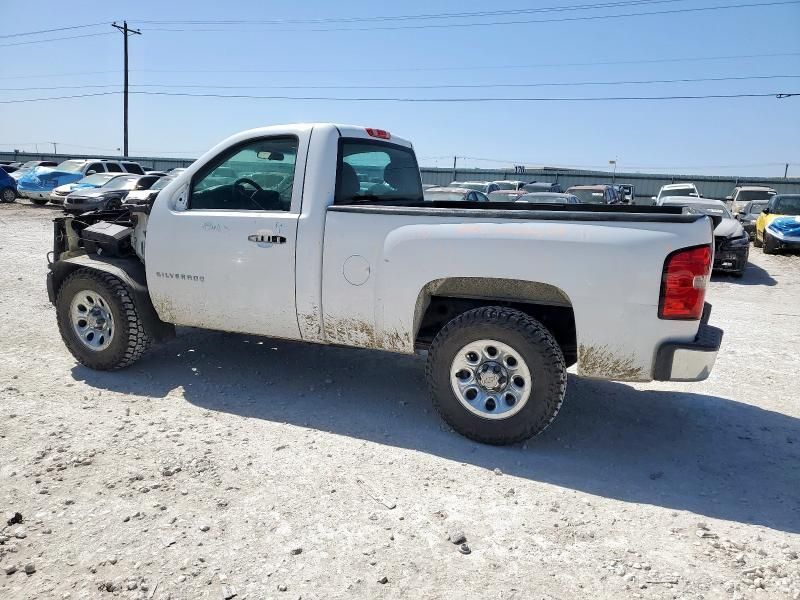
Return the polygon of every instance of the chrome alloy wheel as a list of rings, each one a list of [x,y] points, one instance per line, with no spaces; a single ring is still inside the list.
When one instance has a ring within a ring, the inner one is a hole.
[[[477,340],[466,345],[455,355],[450,368],[451,386],[457,398],[469,411],[483,418],[496,420],[508,418],[519,412],[526,405],[532,390],[532,376],[521,354],[508,345],[495,340]]]
[[[106,300],[97,292],[89,290],[84,290],[74,295],[70,308],[70,319],[74,330],[78,338],[86,348],[95,351],[105,350],[111,343],[115,330],[115,326],[112,313]]]

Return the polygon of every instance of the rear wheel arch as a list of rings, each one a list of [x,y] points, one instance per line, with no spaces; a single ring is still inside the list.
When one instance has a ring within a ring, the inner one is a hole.
[[[436,335],[453,319],[470,310],[489,306],[504,307],[520,311],[538,320],[548,329],[558,342],[568,366],[577,361],[577,346],[573,305],[568,295],[556,286],[540,282],[497,278],[473,277],[455,277],[439,279],[429,282],[419,292],[415,307],[413,326],[413,334],[416,347],[428,348]]]

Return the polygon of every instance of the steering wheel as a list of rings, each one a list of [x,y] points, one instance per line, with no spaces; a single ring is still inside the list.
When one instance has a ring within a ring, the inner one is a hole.
[[[260,208],[264,208],[256,201],[256,196],[264,191],[258,183],[249,178],[244,177],[236,180],[233,184],[233,190]],[[255,190],[249,194],[245,188],[245,184],[251,186]]]

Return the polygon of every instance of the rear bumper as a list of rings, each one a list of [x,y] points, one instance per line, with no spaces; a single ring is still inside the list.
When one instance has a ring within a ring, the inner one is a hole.
[[[659,381],[676,381],[689,382],[705,380],[710,374],[715,363],[723,335],[722,329],[708,325],[708,319],[710,315],[711,305],[706,303],[697,335],[692,342],[666,342],[657,350],[653,379]]]

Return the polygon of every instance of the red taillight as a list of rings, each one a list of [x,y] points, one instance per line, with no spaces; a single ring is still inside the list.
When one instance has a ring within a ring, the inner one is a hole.
[[[711,272],[712,262],[712,250],[710,246],[702,246],[679,250],[669,255],[665,262],[663,274],[659,307],[659,319],[676,319],[693,320],[700,319],[703,310],[706,285]]]
[[[390,140],[391,136],[389,132],[381,129],[367,128],[366,127],[366,131],[369,136],[381,139]]]

